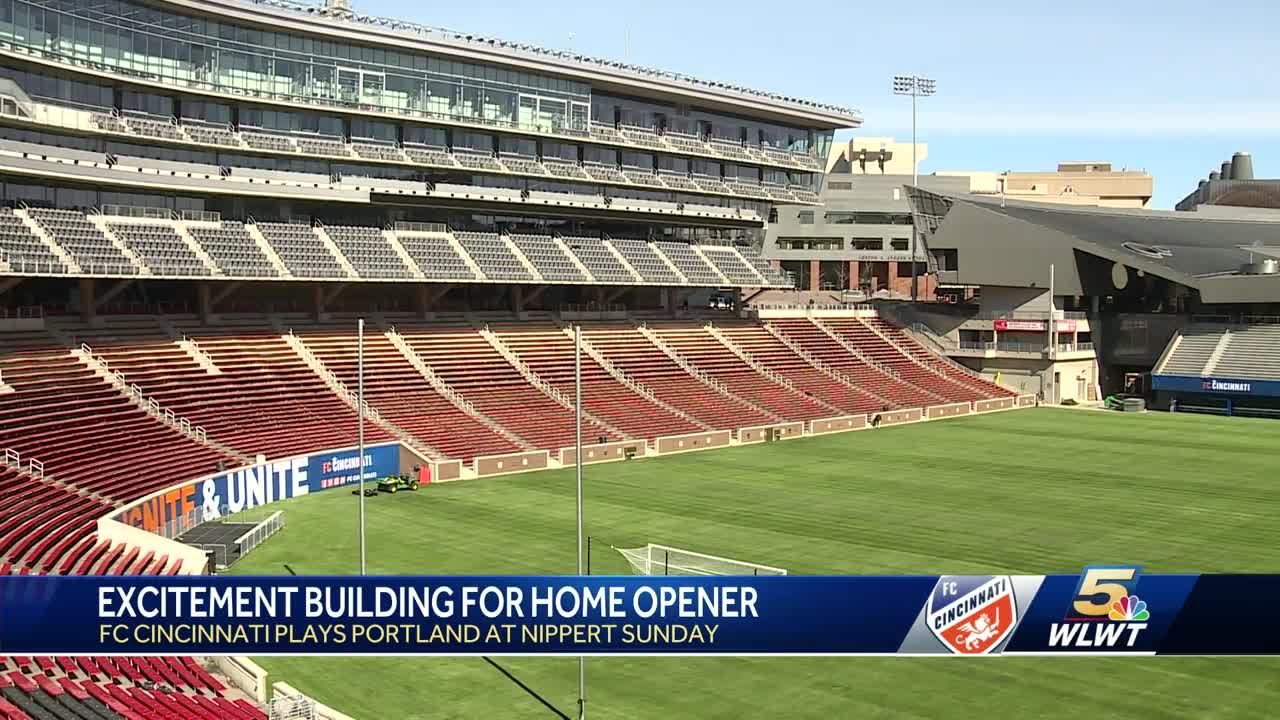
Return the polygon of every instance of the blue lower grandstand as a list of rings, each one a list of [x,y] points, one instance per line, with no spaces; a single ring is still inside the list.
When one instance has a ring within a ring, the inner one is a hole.
[[[1153,373],[1152,386],[1160,403],[1176,410],[1213,412],[1231,415],[1256,415],[1280,417],[1280,324],[1258,323],[1221,324],[1217,323],[1196,323],[1182,330],[1173,338]]]

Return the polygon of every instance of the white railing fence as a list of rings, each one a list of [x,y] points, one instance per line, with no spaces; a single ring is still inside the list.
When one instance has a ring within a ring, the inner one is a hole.
[[[274,534],[285,527],[285,517],[283,511],[276,511],[259,523],[253,528],[236,539],[234,543],[237,547],[239,556],[244,556]]]

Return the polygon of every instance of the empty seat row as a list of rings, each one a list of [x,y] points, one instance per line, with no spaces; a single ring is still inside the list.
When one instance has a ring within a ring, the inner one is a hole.
[[[256,227],[284,264],[295,277],[342,277],[346,275],[340,263],[318,237],[311,226],[287,223],[258,223]]]
[[[461,232],[455,234],[458,241],[487,277],[494,280],[509,280],[532,281],[533,277],[511,250],[503,239],[495,233]]]
[[[578,283],[587,282],[588,279],[566,254],[560,248],[550,236],[513,234],[510,239],[516,244],[545,280],[556,282]]]
[[[141,259],[154,274],[173,276],[209,276],[211,272],[194,252],[170,225],[110,222],[110,231]]]
[[[636,282],[636,278],[599,238],[574,236],[562,238],[567,247],[591,273],[598,282],[609,283],[628,284]]]
[[[696,254],[687,244],[675,242],[660,242],[653,243],[672,263],[690,283],[714,286],[722,284],[724,280],[708,263]]]
[[[27,212],[51,238],[71,255],[83,271],[91,273],[132,275],[139,273],[139,268],[128,259],[97,227],[78,211],[46,208],[32,208]]]
[[[236,277],[254,277],[271,278],[280,276],[277,269],[256,243],[243,224],[237,221],[224,221],[215,226],[193,225],[188,228],[188,232],[204,249],[225,275]]]
[[[1280,355],[1277,351],[1280,346],[1280,326],[1269,325],[1233,326],[1228,336],[1221,356],[1212,374],[1227,377],[1272,380],[1280,380]]]
[[[700,246],[704,255],[719,271],[726,278],[733,284],[751,285],[760,283],[760,278],[738,254],[734,249],[720,246]]]
[[[618,238],[610,239],[610,242],[645,281],[650,283],[675,285],[682,284],[681,280],[670,267],[653,249],[648,241]]]
[[[325,231],[343,254],[362,277],[392,279],[408,279],[414,277],[412,270],[408,267],[388,242],[380,228],[357,226],[335,226],[326,226]]]
[[[447,233],[396,232],[397,239],[427,278],[434,279],[448,279],[468,281],[477,279],[471,268],[454,247]]]
[[[10,208],[0,208],[0,260],[4,260],[17,272],[65,273],[67,269],[64,264],[30,229]]]

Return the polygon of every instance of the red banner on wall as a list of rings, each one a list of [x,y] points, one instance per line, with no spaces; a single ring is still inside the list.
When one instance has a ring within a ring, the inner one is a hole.
[[[996,331],[1029,332],[1047,332],[1047,321],[1027,320],[993,320],[993,326]],[[1075,333],[1077,326],[1076,320],[1062,320],[1056,322],[1056,331],[1062,333]]]
[[[995,320],[993,326],[996,331],[1033,332],[1045,332],[1047,328],[1047,324],[1043,321],[1025,320]]]

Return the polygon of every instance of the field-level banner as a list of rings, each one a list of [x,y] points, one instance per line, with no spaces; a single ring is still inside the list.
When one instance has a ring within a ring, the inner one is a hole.
[[[168,524],[184,518],[193,525],[217,519],[225,513],[234,513],[275,502],[357,482],[360,466],[357,448],[342,448],[264,462],[202,477],[153,494],[121,508],[110,519],[152,532],[158,532]],[[368,480],[400,473],[400,446],[397,442],[365,446],[364,477]]]
[[[1079,575],[1019,576],[684,576],[244,577],[0,576],[0,646],[12,655],[106,655],[175,654],[215,655],[376,654],[502,655],[511,654],[788,654],[983,655],[1006,654],[1280,654],[1280,618],[1268,605],[1280,590],[1280,575],[1143,575],[1137,566],[1096,564]]]

